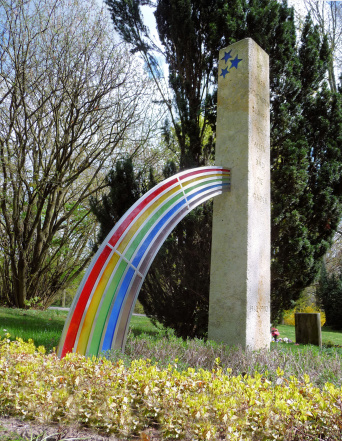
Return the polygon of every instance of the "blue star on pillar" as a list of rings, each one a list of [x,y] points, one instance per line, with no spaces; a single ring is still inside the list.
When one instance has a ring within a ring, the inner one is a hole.
[[[225,69],[221,69],[221,73],[220,76],[223,76],[224,79],[225,77],[229,72],[228,71],[228,67],[223,68]]]
[[[232,59],[231,53],[231,49],[229,52],[225,52],[225,54],[223,58],[220,60],[224,60],[226,64],[231,57]]]
[[[229,68],[235,67],[236,69],[238,68],[238,64],[241,60],[242,62],[242,59],[238,59],[238,57],[237,55],[234,59],[234,60],[231,61],[231,67]]]

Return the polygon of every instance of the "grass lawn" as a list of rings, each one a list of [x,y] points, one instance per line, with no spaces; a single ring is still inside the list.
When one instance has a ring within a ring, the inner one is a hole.
[[[57,347],[65,321],[67,316],[67,312],[56,310],[48,310],[44,311],[34,310],[25,310],[5,308],[0,308],[0,337],[4,337],[5,334],[9,333],[12,338],[20,337],[25,341],[32,338],[36,346],[43,345],[49,351],[53,350],[54,347]]]
[[[325,345],[332,345],[330,344],[342,346],[342,332],[332,330],[329,327],[323,326],[322,331],[322,344]],[[277,328],[279,331],[281,339],[285,337],[295,342],[295,327],[288,325],[278,325]]]
[[[52,351],[58,344],[63,327],[68,314],[66,311],[54,310],[38,311],[40,310],[25,310],[5,308],[0,308],[0,339],[7,333],[11,334],[11,338],[21,337],[26,342],[30,337],[34,342],[36,346],[43,345],[48,352]],[[133,315],[130,324],[130,332],[135,337],[145,336],[158,339],[165,334],[165,330],[155,327],[147,317],[142,315]],[[335,345],[342,346],[342,333],[337,331],[332,330],[324,326],[322,329],[322,339],[323,345]],[[277,325],[281,338],[287,337],[295,343],[295,327],[287,325]]]
[[[37,346],[43,345],[48,352],[52,351],[58,344],[68,312],[64,311],[47,309],[46,311],[32,310],[25,310],[6,308],[0,307],[0,338],[3,338],[8,332],[14,340],[17,336],[26,341],[31,338]],[[146,316],[132,316],[130,328],[133,335],[138,336],[143,334],[153,336],[158,335],[160,331],[156,328]]]
[[[130,325],[130,329],[134,336],[138,336],[144,334],[150,335],[152,336],[159,335],[160,331],[157,327],[153,325],[151,321],[148,317],[141,315],[142,316],[133,315],[131,319]]]

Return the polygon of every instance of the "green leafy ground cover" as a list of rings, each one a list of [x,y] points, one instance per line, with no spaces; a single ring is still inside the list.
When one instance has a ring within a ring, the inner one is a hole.
[[[191,439],[237,439],[234,430],[246,434],[246,439],[268,439],[277,434],[278,439],[321,439],[341,439],[342,417],[341,391],[342,379],[342,349],[328,345],[321,349],[311,346],[298,346],[294,344],[271,343],[271,351],[258,351],[252,352],[200,340],[184,341],[175,337],[171,330],[157,328],[145,317],[133,316],[125,353],[113,352],[106,354],[107,360],[87,360],[78,356],[59,362],[52,353],[45,356],[43,349],[36,352],[32,344],[2,342],[0,369],[0,415],[11,415],[16,417],[49,421],[79,422],[87,427],[95,427],[122,436],[134,436],[146,427],[157,428],[163,439],[169,437]],[[36,344],[45,345],[48,354],[58,342],[66,315],[64,311],[22,311],[0,308],[0,334],[5,342],[4,334],[10,332],[13,337],[22,337],[26,340],[36,334]],[[122,379],[123,390],[116,384],[113,391],[108,385],[95,384],[86,386],[88,372],[100,371],[102,365],[108,366]],[[100,403],[100,390],[104,393],[109,388],[122,406],[127,406],[127,413],[117,410],[120,414],[109,425],[107,418],[112,418],[116,408],[110,398],[103,395],[105,401],[111,410],[107,411],[101,405],[97,410],[92,408]],[[242,404],[238,406],[231,395],[220,402],[215,390],[216,378],[219,382],[218,393],[225,397],[226,392],[221,383],[229,382]],[[323,338],[337,345],[341,342],[341,334],[324,329]],[[279,325],[280,337],[294,338],[294,327]],[[40,377],[40,365],[45,366],[52,377]],[[266,426],[271,432],[265,432],[269,438],[260,438],[260,430]],[[51,409],[42,414],[42,402],[47,402]],[[166,386],[166,381],[170,382],[170,394],[163,398]],[[192,386],[197,382],[205,384],[205,389]],[[275,411],[266,403],[267,399],[277,407]],[[133,393],[126,381],[135,383]],[[31,406],[28,402],[29,397],[36,404]],[[85,413],[74,409],[77,404]],[[134,401],[123,402],[124,397]],[[322,405],[326,401],[329,411]],[[320,410],[310,414],[312,408]],[[172,412],[166,407],[176,407]],[[315,396],[315,405],[310,399]],[[287,406],[291,412],[283,410]],[[262,409],[267,409],[268,417]],[[138,397],[136,402],[132,394]],[[64,379],[59,383],[59,376]]]
[[[26,343],[22,341],[11,342],[5,338],[0,343],[0,411],[2,415],[15,416],[45,422],[62,422],[66,424],[80,422],[87,427],[95,427],[104,433],[114,433],[123,438],[131,437],[150,427],[157,427],[163,438],[195,440],[243,439],[258,440],[281,439],[285,440],[312,439],[340,440],[342,435],[342,415],[341,388],[328,383],[321,388],[315,387],[305,373],[301,380],[293,377],[288,380],[279,366],[276,372],[276,382],[269,380],[268,375],[256,372],[252,375],[233,375],[231,369],[222,369],[217,358],[215,368],[208,370],[190,368],[181,372],[171,363],[165,370],[143,359],[133,361],[127,368],[123,362],[112,362],[107,359],[87,359],[76,354],[69,354],[60,361],[53,353],[46,355],[42,347],[36,349],[32,342]]]
[[[279,365],[284,371],[284,375],[288,380],[292,376],[302,378],[304,372],[308,374],[316,386],[321,387],[328,381],[339,387],[342,383],[342,348],[327,345],[320,349],[314,346],[308,346],[280,343],[271,343],[271,351],[245,352],[238,348],[231,348],[211,342],[207,342],[198,339],[185,341],[174,336],[172,330],[155,327],[146,316],[133,316],[124,355],[120,351],[107,353],[106,356],[113,361],[123,360],[127,367],[136,359],[149,359],[153,364],[157,363],[160,368],[166,368],[177,359],[177,369],[181,371],[191,368],[212,370],[216,365],[216,359],[221,359],[220,365],[224,369],[231,368],[234,376],[246,373],[251,375],[256,371],[263,373],[268,372],[268,377],[272,382],[276,378],[275,373]],[[25,311],[13,309],[0,308],[0,338],[9,333],[13,341],[17,336],[26,341],[31,337],[37,346],[41,345],[46,348],[47,353],[51,352],[57,346],[66,316],[68,312],[55,310],[39,311],[31,310]],[[342,334],[323,330],[323,341],[329,341],[338,345],[341,340]],[[280,336],[294,340],[294,326],[279,326]]]

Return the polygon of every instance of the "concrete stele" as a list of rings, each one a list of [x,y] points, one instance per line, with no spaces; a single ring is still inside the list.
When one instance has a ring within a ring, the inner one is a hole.
[[[217,118],[216,163],[231,168],[231,192],[214,199],[211,271],[209,306],[209,338],[218,342],[252,349],[269,348],[270,342],[270,127],[269,92],[269,57],[253,40],[248,38],[233,44],[220,51],[219,64]]]

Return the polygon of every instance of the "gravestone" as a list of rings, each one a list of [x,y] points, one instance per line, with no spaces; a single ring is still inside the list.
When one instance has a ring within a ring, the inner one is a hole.
[[[305,344],[309,344],[316,345],[320,347],[322,346],[321,328],[320,313],[295,313],[295,329],[296,343]]]
[[[270,122],[269,99],[269,64],[268,55],[251,39],[245,39],[222,49],[219,56],[218,100],[217,107],[217,134],[215,163],[231,168],[231,192],[214,200],[211,268],[209,307],[209,324],[208,335],[210,339],[230,345],[239,345],[245,349],[269,348],[270,342]]]

